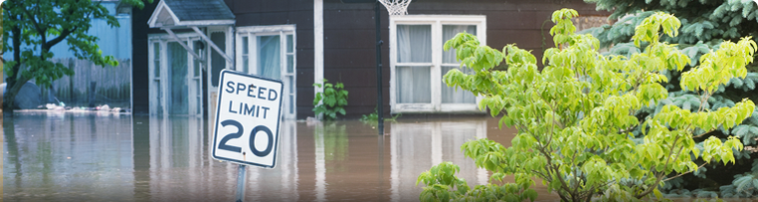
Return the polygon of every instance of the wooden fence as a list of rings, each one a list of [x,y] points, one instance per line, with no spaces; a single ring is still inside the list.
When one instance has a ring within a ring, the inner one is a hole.
[[[68,106],[81,106],[88,107],[92,105],[98,105],[107,104],[111,107],[120,107],[125,108],[130,106],[131,71],[131,59],[120,59],[118,67],[109,66],[103,67],[86,60],[65,58],[63,59],[53,59],[54,62],[59,62],[74,69],[75,74],[71,76],[66,76],[54,81],[51,90],[54,95]],[[43,89],[42,95],[48,95]]]

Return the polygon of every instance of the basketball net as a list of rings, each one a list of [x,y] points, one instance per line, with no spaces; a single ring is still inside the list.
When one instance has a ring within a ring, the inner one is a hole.
[[[377,0],[381,3],[386,7],[388,11],[390,16],[399,15],[404,15],[408,14],[407,12],[407,8],[411,1],[412,0]]]

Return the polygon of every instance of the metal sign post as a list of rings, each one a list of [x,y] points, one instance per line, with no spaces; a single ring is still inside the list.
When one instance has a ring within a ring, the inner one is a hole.
[[[235,202],[242,202],[244,199],[245,182],[246,172],[246,166],[244,165],[239,165],[238,170],[237,187],[236,194],[236,198]]]
[[[227,70],[223,70],[220,75],[219,93],[213,137],[212,158],[239,164],[238,175],[237,201],[242,201],[244,197],[244,186],[246,165],[250,165],[273,169],[275,165],[279,142],[279,130],[283,85],[281,81],[266,79]]]

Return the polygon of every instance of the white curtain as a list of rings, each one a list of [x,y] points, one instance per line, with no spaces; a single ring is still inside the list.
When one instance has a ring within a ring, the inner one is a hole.
[[[398,94],[397,103],[431,103],[430,67],[396,66],[397,74],[397,96]]]
[[[431,63],[432,54],[431,43],[431,25],[398,25],[397,33],[398,63]],[[397,82],[397,103],[431,103],[431,83],[430,66],[396,66]]]
[[[273,36],[257,36],[258,52],[258,70],[257,75],[267,78],[278,80],[281,80],[281,64],[280,56],[281,58],[280,45],[280,37],[277,35]]]
[[[448,87],[444,80],[441,80],[441,103],[476,103],[476,98],[472,92],[457,88]],[[443,51],[443,65],[441,68],[441,76],[444,76],[450,69],[457,68],[461,71],[468,74],[473,74],[473,70],[466,68],[458,68],[460,62],[456,60],[455,54],[455,49],[450,49],[447,51]],[[443,45],[448,40],[449,40],[459,33],[464,32],[475,35],[476,35],[476,25],[443,25]]]
[[[188,85],[187,81],[188,69],[188,52],[181,45],[176,42],[170,42],[168,45],[168,54],[170,85],[170,100],[169,102],[171,114],[188,114]]]

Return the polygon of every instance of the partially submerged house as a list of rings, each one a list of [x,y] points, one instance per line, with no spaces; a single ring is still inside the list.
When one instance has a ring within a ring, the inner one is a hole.
[[[223,68],[279,80],[284,83],[283,118],[300,119],[315,115],[312,111],[314,94],[319,90],[311,85],[325,78],[332,82],[342,82],[350,93],[347,108],[348,117],[358,117],[375,111],[377,98],[376,71],[374,1],[338,0],[162,0],[141,10],[135,10],[133,22],[133,59],[134,112],[140,114],[206,116],[213,113],[218,92],[219,73]],[[477,106],[478,98],[469,92],[446,87],[441,77],[450,69],[459,67],[452,51],[442,51],[443,42],[461,32],[475,34],[483,44],[496,48],[515,43],[541,57],[542,51],[554,44],[548,32],[553,23],[548,20],[552,12],[562,8],[574,8],[584,17],[603,19],[608,13],[596,11],[594,5],[575,0],[414,0],[409,7],[407,16],[391,16],[381,7],[382,70],[383,104],[385,114],[405,113],[436,114],[481,113]]]

